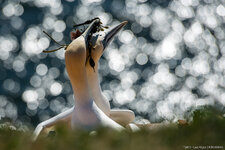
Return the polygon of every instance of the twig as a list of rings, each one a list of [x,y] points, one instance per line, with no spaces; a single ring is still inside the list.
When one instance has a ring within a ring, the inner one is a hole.
[[[97,17],[91,20],[87,20],[86,22],[80,24],[76,24],[72,27],[77,27],[83,25],[93,23],[91,22],[95,20],[100,18]]]
[[[51,50],[43,50],[44,53],[47,53],[54,52],[60,49],[66,47],[64,46],[59,46],[61,47]]]
[[[44,53],[47,53],[54,52],[62,48],[65,48],[66,49],[68,45],[63,45],[59,43],[48,34],[47,32],[43,31],[43,33],[44,33],[52,40],[61,47],[51,50],[46,51],[48,50],[43,50]]]
[[[62,45],[59,43],[48,34],[47,32],[43,31],[43,33],[44,33],[52,40],[57,44],[60,46],[64,46],[66,45]]]

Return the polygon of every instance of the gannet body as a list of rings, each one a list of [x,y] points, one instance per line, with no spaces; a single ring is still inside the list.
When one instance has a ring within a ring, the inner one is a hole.
[[[85,82],[86,86],[84,91],[90,91],[86,92],[81,91],[78,95],[74,90],[75,99],[89,99],[91,94],[93,100],[86,100],[90,103],[86,105],[92,107],[90,110],[94,112],[86,112],[89,113],[96,113],[97,116],[96,119],[93,119],[91,125],[99,124],[100,121],[102,125],[110,126],[114,128],[122,128],[120,125],[126,126],[127,125],[134,120],[134,113],[129,110],[110,110],[110,106],[108,101],[102,93],[101,88],[99,84],[98,73],[94,72],[90,65],[86,63],[85,68],[79,67],[79,71],[81,70],[83,71],[79,73],[87,78],[83,79],[82,77],[83,84]],[[45,121],[39,124],[36,128],[34,132],[34,138],[35,140],[43,128],[52,126],[53,125],[60,121],[66,121],[71,122],[72,127],[76,124],[84,125],[85,121],[78,117],[75,113],[81,113],[81,110],[77,110],[72,107],[66,111],[61,113],[56,116]],[[94,45],[94,50],[92,50],[92,55],[94,60],[96,64],[95,68],[98,70],[98,62],[104,50],[114,36],[127,22],[124,22],[114,28],[104,35],[102,34],[95,35],[91,40]],[[74,82],[78,82],[76,77],[73,75],[74,69],[74,65],[69,65],[74,63],[71,57],[77,53],[81,55],[81,52],[87,52],[83,49],[87,49],[84,47],[78,47],[78,45],[85,45],[85,36],[81,36],[70,44],[67,49],[65,57],[66,62],[67,70],[71,70],[69,77],[71,78],[71,82],[73,87]],[[76,109],[83,106],[78,103],[79,102],[75,103]],[[78,63],[83,63],[83,59],[81,62],[79,59]],[[81,49],[78,51],[74,51],[74,49]],[[84,64],[81,64],[77,66],[84,66]],[[119,125],[112,120],[114,120],[120,124]],[[78,76],[79,83],[81,81],[81,80]],[[89,97],[85,97],[86,93]],[[99,115],[102,120],[99,120]],[[88,84],[87,82],[83,80],[88,80]],[[74,86],[73,89],[77,89]],[[70,119],[73,115],[72,120]],[[86,122],[87,125],[90,123]],[[111,118],[109,120],[108,116]],[[86,33],[87,35],[88,28]],[[76,85],[82,86],[78,84]],[[79,123],[78,122],[79,119]]]

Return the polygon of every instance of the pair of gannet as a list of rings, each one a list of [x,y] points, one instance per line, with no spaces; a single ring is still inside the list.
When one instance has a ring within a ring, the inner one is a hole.
[[[35,140],[43,129],[50,127],[54,125],[60,121],[68,121],[70,124],[72,129],[77,128],[81,128],[91,130],[100,125],[110,127],[117,130],[121,130],[122,129],[134,120],[135,117],[133,111],[129,110],[111,110],[110,105],[108,101],[103,94],[99,83],[98,72],[98,62],[104,51],[110,42],[113,38],[127,23],[126,21],[121,23],[112,29],[107,32],[100,32],[92,36],[90,40],[93,46],[91,52],[92,57],[95,63],[95,67],[96,73],[92,68],[89,63],[86,63],[89,55],[89,51],[87,49],[87,39],[93,27],[95,22],[100,20],[97,19],[92,22],[83,34],[75,39],[70,43],[66,49],[65,55],[65,59],[66,67],[70,81],[72,85],[73,90],[75,99],[75,106],[62,113],[39,124],[34,131],[34,135],[33,139]]]

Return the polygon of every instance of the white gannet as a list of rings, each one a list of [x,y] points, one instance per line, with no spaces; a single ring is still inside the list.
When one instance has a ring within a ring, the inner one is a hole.
[[[110,105],[109,102],[103,94],[100,85],[98,72],[94,72],[92,67],[89,65],[87,65],[86,68],[88,78],[88,82],[91,89],[90,90],[96,104],[104,113],[112,119],[120,124],[120,125],[125,126],[127,125],[134,120],[135,116],[132,110],[116,110],[110,109]],[[95,67],[97,71],[98,69],[98,63],[104,51],[110,42],[113,38],[127,23],[128,22],[124,21],[112,29],[107,32],[101,32],[97,34],[93,35],[92,39],[90,40],[93,46],[92,51],[92,57],[95,63]]]
[[[85,67],[88,63],[86,63],[89,55],[88,46],[88,36],[90,35],[95,24],[96,23],[100,21],[99,19],[93,21],[85,32],[80,36],[71,42],[66,49],[65,56],[65,62],[67,71],[69,76],[73,91],[75,99],[74,104],[75,104],[75,108],[73,110],[72,114],[71,125],[72,129],[77,128],[84,128],[89,130],[90,129],[91,130],[100,125],[105,126],[107,126],[118,130],[123,129],[123,127],[111,119],[93,103],[94,98],[91,94],[90,87],[89,88],[87,74]],[[104,42],[100,45],[103,46]]]
[[[132,111],[128,110],[110,110],[110,106],[108,101],[104,96],[102,93],[101,88],[99,84],[98,73],[94,72],[90,65],[88,64],[84,67],[86,67],[86,71],[89,88],[90,92],[93,97],[94,101],[99,108],[108,116],[120,124],[124,126],[125,126],[134,120],[134,114]],[[98,69],[98,62],[102,54],[106,47],[115,35],[126,23],[127,22],[123,22],[108,32],[103,34],[104,33],[96,34],[96,35],[92,37],[91,41],[94,46],[94,48],[92,51],[92,55],[93,59],[95,62],[96,66],[95,67],[97,71]],[[42,130],[43,128],[48,127],[49,127],[55,124],[59,121],[62,121],[71,120],[71,115],[75,108],[71,108],[66,111],[62,113],[39,124],[36,128],[34,132],[34,139],[37,139],[36,138]],[[73,41],[70,45],[72,45],[71,49],[74,48],[78,48],[73,46],[74,45]],[[85,30],[87,31],[86,34],[89,30]],[[80,43],[81,41],[80,42],[76,41],[76,42]]]

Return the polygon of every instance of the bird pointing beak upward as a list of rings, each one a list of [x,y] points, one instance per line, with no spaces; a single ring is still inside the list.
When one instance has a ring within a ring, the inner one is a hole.
[[[103,46],[103,50],[107,47],[117,33],[128,23],[127,21],[123,21],[123,22],[113,28],[108,30],[109,31],[105,31],[103,36],[101,36],[102,37],[98,40],[102,41]],[[93,28],[96,22],[97,23],[101,20],[97,19],[93,21],[85,31],[82,35],[85,39],[86,43],[88,40],[87,41],[88,37],[92,31]],[[92,43],[95,43],[97,39],[99,36],[100,35],[102,35],[101,32],[99,33],[98,34],[91,38]]]
[[[104,48],[105,49],[109,44],[112,40],[115,35],[129,22],[126,21],[124,21],[118,25],[110,30],[104,33],[106,34],[104,35],[102,43]]]

